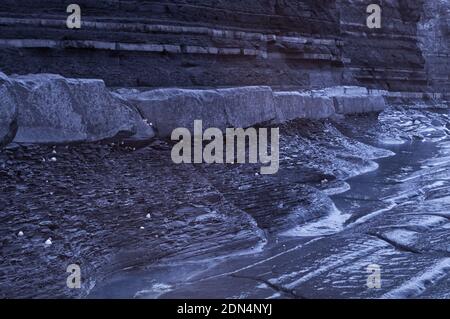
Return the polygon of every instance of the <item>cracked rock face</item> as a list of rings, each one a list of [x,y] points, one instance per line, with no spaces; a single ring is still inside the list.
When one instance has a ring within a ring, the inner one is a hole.
[[[17,122],[18,126],[18,131],[14,141],[21,143],[54,143],[89,142],[114,138],[127,138],[139,133],[142,138],[150,138],[154,135],[152,129],[144,124],[142,119],[137,111],[120,99],[108,92],[102,80],[68,79],[57,75],[43,74],[38,75],[14,76],[9,78],[9,92],[14,95],[18,114]]]
[[[17,111],[15,101],[13,96],[9,90],[9,86],[10,82],[4,74],[0,72],[0,148],[10,143],[13,139],[16,133],[17,129]]]

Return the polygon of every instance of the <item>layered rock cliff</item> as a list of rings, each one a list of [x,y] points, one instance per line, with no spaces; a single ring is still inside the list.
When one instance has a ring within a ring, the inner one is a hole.
[[[401,0],[395,1],[372,1],[350,0],[338,0],[337,3],[341,13],[340,21],[341,33],[345,43],[344,50],[344,56],[348,58],[350,62],[346,64],[346,81],[359,83],[367,87],[378,88],[395,91],[405,91],[420,92],[427,89],[427,77],[424,67],[425,62],[417,40],[417,25],[423,13],[422,0],[406,1]],[[372,3],[378,3],[382,9],[381,16],[381,28],[369,29],[366,20],[368,16],[367,6]]]
[[[7,73],[56,73],[72,77],[102,78],[110,86],[185,87],[207,87],[261,85],[286,88],[295,87],[318,88],[342,84],[358,85],[395,91],[449,91],[448,71],[448,2],[440,0],[382,1],[382,29],[369,29],[366,24],[366,7],[375,1],[347,0],[319,1],[303,0],[209,1],[205,0],[103,1],[77,1],[82,10],[82,28],[71,30],[66,27],[66,8],[70,1],[39,0],[20,2],[5,0],[0,3],[0,68]]]
[[[70,1],[28,1],[26,5],[8,0],[0,3],[1,45],[1,68],[8,73],[32,73],[51,72],[73,77],[101,77],[111,86],[140,86],[163,87],[268,85],[275,86],[328,86],[340,82],[342,61],[342,42],[339,37],[339,15],[334,1],[279,1],[269,0],[247,1],[110,1],[77,1],[82,9],[82,27],[78,30],[66,29],[66,6]]]
[[[426,1],[421,19],[418,25],[419,45],[426,62],[425,70],[427,74],[428,84],[435,91],[448,93],[450,88],[450,1],[444,0],[436,0],[432,1]]]
[[[397,99],[442,97],[448,90],[448,36],[446,3],[432,0],[380,0],[383,10],[382,30],[366,29],[366,5],[373,1],[329,0],[185,0],[123,1],[116,0],[78,1],[82,8],[82,29],[69,31],[65,25],[67,1],[45,0],[0,1],[0,67],[7,75],[0,72],[0,147],[16,138],[16,143],[0,151],[0,211],[5,227],[1,227],[0,298],[109,296],[158,297],[172,289],[175,297],[222,297],[274,298],[279,297],[388,297],[428,295],[448,297],[448,285],[441,275],[447,270],[448,240],[448,174],[448,112],[389,107],[379,116],[342,116],[352,113],[380,112],[386,105],[384,96]],[[145,127],[148,139],[155,133],[166,138],[175,127],[187,127],[200,118],[208,125],[223,128],[227,126],[278,125],[280,130],[279,173],[269,176],[260,173],[260,164],[176,165],[171,158],[171,145],[160,139],[151,140],[151,145],[136,149],[120,142]],[[373,262],[383,267],[383,290],[367,288],[365,267]],[[82,267],[83,289],[66,289],[66,265],[75,263]],[[399,157],[375,161],[394,153],[361,143],[392,145]],[[56,142],[91,142],[113,138],[121,143],[60,145]],[[360,180],[348,179],[379,168],[378,172]],[[134,281],[122,276],[139,272]],[[22,142],[48,143],[52,145],[26,145]],[[352,188],[354,192],[330,199]],[[442,45],[432,47],[440,38]],[[48,72],[61,74],[31,74]]]

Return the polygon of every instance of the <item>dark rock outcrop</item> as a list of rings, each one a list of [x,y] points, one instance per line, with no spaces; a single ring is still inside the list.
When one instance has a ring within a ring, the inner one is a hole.
[[[6,75],[0,72],[0,148],[1,148],[10,143],[13,139],[17,131],[17,111],[14,96],[10,93],[9,88],[10,82],[6,76]]]
[[[417,40],[417,25],[423,13],[422,0],[407,1],[401,0],[387,1],[336,0],[341,13],[341,34],[345,42],[344,55],[350,62],[346,63],[345,74],[346,82],[353,84],[357,83],[363,86],[394,91],[405,91],[420,92],[427,89],[427,77],[424,68],[425,62]],[[382,10],[381,29],[369,29],[366,22],[368,15],[366,11],[368,5],[374,3],[379,4]]]
[[[424,7],[423,14],[418,25],[419,44],[426,62],[426,69],[429,86],[436,92],[442,92],[446,93],[450,91],[450,2],[446,0],[434,0],[432,1],[426,1]]]
[[[66,27],[66,7],[71,1],[40,0],[20,2],[5,0],[0,5],[0,26],[2,30],[0,41],[0,65],[7,73],[55,73],[78,78],[103,78],[108,86],[185,87],[257,86],[266,85],[282,89],[319,88],[337,85],[355,85],[392,91],[413,92],[448,91],[448,35],[448,2],[440,0],[383,1],[335,0],[320,1],[300,0],[210,1],[206,0],[96,1],[81,0],[77,2],[82,8],[82,29],[71,30]],[[369,29],[366,24],[367,6],[374,2],[382,6],[382,29]]]
[[[66,27],[66,7],[71,1],[34,0],[18,3],[11,0],[4,0],[0,5],[0,25],[2,29],[0,44],[0,65],[7,73],[56,73],[71,77],[103,78],[108,86],[195,87],[244,86],[264,85],[290,87],[321,87],[339,84],[342,74],[342,42],[339,35],[339,14],[334,1],[300,0],[209,1],[193,0],[114,1],[110,0],[96,1],[81,0],[77,2],[82,8],[82,29],[70,30]]]
[[[114,138],[127,138],[139,133],[141,138],[152,138],[154,134],[152,128],[144,124],[143,120],[137,111],[123,101],[109,92],[101,80],[90,80],[68,79],[57,75],[47,74],[16,76],[9,77],[9,93],[13,95],[18,114],[17,122],[18,131],[14,141],[21,143],[52,143],[89,142]]]

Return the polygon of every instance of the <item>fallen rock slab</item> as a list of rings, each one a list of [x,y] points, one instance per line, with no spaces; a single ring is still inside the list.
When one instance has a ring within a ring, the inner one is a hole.
[[[365,87],[332,87],[320,90],[275,92],[269,87],[256,86],[254,87],[242,87],[223,89],[214,89],[203,90],[170,88],[153,90],[141,92],[135,89],[121,89],[116,92],[137,108],[145,119],[153,123],[160,137],[170,137],[173,130],[177,128],[187,128],[193,133],[194,120],[203,120],[203,129],[213,127],[223,130],[229,127],[244,128],[266,123],[278,124],[297,119],[320,119],[329,118],[336,114],[348,115],[361,113],[380,112],[384,110],[387,104],[381,92],[369,92]]]
[[[363,113],[380,112],[384,110],[386,106],[385,98],[383,96],[382,92],[369,92],[365,87],[353,87],[340,86],[336,87],[332,87],[320,90],[304,91],[274,92],[275,103],[277,114],[277,123],[282,123],[292,120],[301,118],[310,119],[321,119],[328,118],[336,114],[346,115]]]
[[[139,92],[135,90],[119,90],[120,94],[138,108],[145,118],[152,122],[160,137],[170,137],[173,130],[177,128],[187,128],[193,131],[194,120],[203,120],[203,128],[214,127],[223,130],[228,127],[246,128],[261,123],[271,121],[276,118],[273,93],[270,87],[239,87],[235,88],[210,90],[198,90],[170,88]]]
[[[151,138],[154,134],[150,126],[145,127],[143,120],[137,110],[118,97],[110,93],[102,80],[84,79],[71,79],[52,74],[35,74],[37,75],[14,76],[9,77],[10,83],[10,91],[14,95],[18,112],[18,131],[13,141],[20,143],[56,143],[89,142],[112,139],[121,139],[128,138],[140,133],[142,138]]]

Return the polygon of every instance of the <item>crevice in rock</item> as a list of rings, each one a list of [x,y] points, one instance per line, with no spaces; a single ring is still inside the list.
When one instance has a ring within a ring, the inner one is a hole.
[[[373,233],[369,232],[370,233],[366,233],[369,235],[383,241],[387,243],[399,251],[411,253],[416,254],[423,254],[420,251],[410,247],[391,240],[382,235],[377,233]]]
[[[275,291],[281,293],[286,294],[296,299],[307,299],[306,297],[302,296],[297,293],[292,289],[289,289],[280,285],[274,284],[269,281],[262,278],[247,276],[232,274],[229,276],[236,278],[253,280],[266,285]]]

